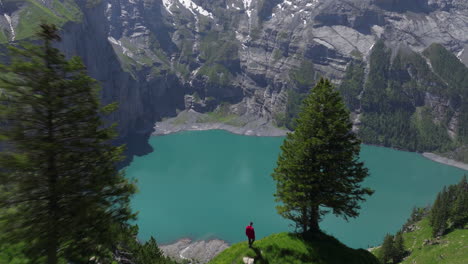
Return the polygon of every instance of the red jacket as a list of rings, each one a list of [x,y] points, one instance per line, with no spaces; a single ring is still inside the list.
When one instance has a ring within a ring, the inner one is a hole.
[[[246,228],[246,231],[245,232],[247,237],[251,239],[255,239],[255,232],[253,226],[248,225]]]

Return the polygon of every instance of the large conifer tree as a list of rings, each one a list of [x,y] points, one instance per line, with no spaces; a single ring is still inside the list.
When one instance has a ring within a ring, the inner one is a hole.
[[[348,112],[339,94],[332,86],[328,80],[321,79],[304,101],[296,123],[295,131],[288,134],[281,148],[281,153],[278,159],[277,166],[272,175],[277,184],[276,200],[282,203],[276,207],[282,216],[295,222],[298,227],[304,232],[311,231],[319,231],[319,222],[324,214],[330,210],[335,214],[345,218],[358,216],[359,203],[364,200],[364,195],[371,195],[374,191],[362,187],[361,183],[369,172],[359,160],[360,142],[352,131],[352,126]]]
[[[79,58],[73,58],[67,61],[61,53],[51,45],[60,39],[55,26],[43,24],[38,35],[42,46],[28,45],[11,49],[11,64],[1,67],[1,100],[0,104],[2,123],[0,129],[0,137],[3,141],[3,151],[0,156],[1,175],[0,206],[4,208],[0,221],[4,220],[9,241],[25,241],[26,252],[32,263],[88,263],[90,259],[104,263],[104,259],[110,255],[115,236],[115,226],[127,226],[127,221],[134,218],[129,207],[129,198],[134,192],[134,186],[116,168],[116,164],[121,158],[123,147],[112,146],[109,142],[115,135],[113,127],[103,123],[100,116],[111,111],[115,106],[100,106],[96,81],[87,76],[85,68]]]

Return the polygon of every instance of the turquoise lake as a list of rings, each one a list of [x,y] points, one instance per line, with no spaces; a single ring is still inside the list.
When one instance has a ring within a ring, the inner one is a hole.
[[[245,240],[244,229],[248,222],[253,221],[258,239],[273,233],[288,231],[293,231],[292,223],[280,217],[276,212],[274,198],[275,184],[270,175],[276,165],[276,161],[284,138],[278,137],[254,137],[235,135],[225,131],[214,130],[210,131],[190,131],[163,136],[151,137],[150,142],[154,149],[152,153],[135,159],[126,169],[127,177],[137,179],[139,191],[132,200],[132,207],[139,212],[137,223],[140,229],[139,236],[143,241],[154,235],[159,244],[166,244],[185,237],[200,239],[219,238],[233,243]],[[395,233],[409,216],[414,206],[424,206],[431,203],[444,185],[457,183],[466,171],[431,161],[418,154],[379,147],[363,145],[361,151],[361,158],[369,169],[371,175],[363,184],[374,189],[376,193],[363,203],[360,216],[347,222],[330,214],[320,224],[321,228],[347,245],[355,248],[373,246],[381,243],[386,233]]]

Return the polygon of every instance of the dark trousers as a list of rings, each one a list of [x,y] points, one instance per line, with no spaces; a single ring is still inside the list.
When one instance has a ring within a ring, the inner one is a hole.
[[[253,243],[255,240],[255,238],[248,238],[249,247],[251,247]]]

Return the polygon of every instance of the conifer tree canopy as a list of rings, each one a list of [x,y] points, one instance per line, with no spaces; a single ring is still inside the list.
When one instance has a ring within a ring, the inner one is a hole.
[[[402,232],[400,231],[395,235],[394,242],[394,256],[392,256],[394,263],[397,263],[401,261],[404,257],[406,253],[406,250],[404,246],[404,240]]]
[[[433,237],[441,236],[451,229],[455,228],[459,228],[463,229],[468,222],[468,184],[465,174],[457,185],[451,185],[447,187],[443,187],[442,191],[438,193],[430,212],[429,219],[429,223],[432,228],[432,233]]]
[[[109,141],[116,136],[113,127],[104,123],[100,116],[108,113],[116,107],[112,105],[102,107],[99,102],[96,81],[88,76],[84,66],[78,58],[67,59],[51,44],[60,40],[56,26],[43,24],[38,37],[42,44],[38,46],[29,44],[11,49],[11,63],[0,66],[0,112],[2,123],[0,127],[0,138],[3,143],[3,151],[0,155],[0,222],[4,222],[5,230],[0,231],[8,235],[8,242],[24,242],[25,252],[32,263],[89,263],[93,261],[106,264],[106,258],[110,257],[116,232],[112,232],[115,226],[128,227],[127,221],[134,218],[129,206],[129,199],[136,189],[117,169],[115,164],[121,159],[123,147],[112,146]]]
[[[448,195],[446,187],[444,186],[443,190],[438,194],[436,199],[431,210],[430,219],[429,219],[431,227],[433,228],[432,233],[433,237],[440,236],[444,234],[447,227],[447,222],[449,214],[448,207]]]
[[[384,264],[388,263],[388,261],[392,260],[392,259],[395,254],[394,240],[394,236],[389,234],[388,233],[385,237],[383,242],[381,246],[380,256],[379,257],[380,261]]]
[[[304,101],[296,123],[295,131],[288,134],[281,148],[281,152],[277,162],[277,166],[272,175],[277,184],[276,201],[281,203],[276,207],[280,215],[295,222],[297,226],[304,232],[311,231],[319,231],[319,222],[324,214],[331,212],[346,219],[359,216],[360,202],[365,200],[365,196],[374,193],[368,188],[362,188],[361,183],[368,175],[368,171],[359,160],[360,142],[352,131],[352,125],[349,119],[349,114],[339,94],[332,86],[328,80],[321,79]]]
[[[456,194],[456,199],[454,202],[452,212],[452,217],[453,225],[457,228],[464,228],[464,227],[468,222],[468,184],[466,175],[465,174],[457,187]]]

